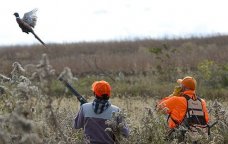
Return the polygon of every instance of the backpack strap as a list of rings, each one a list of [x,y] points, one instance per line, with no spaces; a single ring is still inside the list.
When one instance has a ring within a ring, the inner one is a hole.
[[[182,121],[182,124],[183,122],[185,126],[189,129],[190,129],[190,126],[187,120],[186,115],[190,116],[188,109],[188,101],[190,98],[188,95],[184,94],[183,96],[186,100],[187,108],[186,106],[186,111],[184,117]]]
[[[169,114],[167,118],[167,123],[170,118],[176,125],[177,127],[179,125],[178,121],[172,118],[170,114]]]

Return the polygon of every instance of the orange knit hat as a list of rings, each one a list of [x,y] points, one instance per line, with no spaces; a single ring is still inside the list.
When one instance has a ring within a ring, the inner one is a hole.
[[[181,84],[185,87],[192,90],[195,90],[196,86],[196,81],[193,77],[187,76],[186,77],[182,79],[178,79],[177,82],[177,83]]]
[[[111,88],[110,84],[107,82],[103,80],[99,81],[95,81],[92,85],[92,91],[94,92],[96,96],[100,97],[104,94],[108,94],[106,95],[110,96]]]

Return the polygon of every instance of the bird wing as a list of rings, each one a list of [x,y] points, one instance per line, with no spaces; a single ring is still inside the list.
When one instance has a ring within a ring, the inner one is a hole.
[[[32,27],[34,28],[36,24],[37,20],[37,18],[36,13],[38,9],[33,9],[32,11],[25,13],[22,19],[22,20],[28,24]]]

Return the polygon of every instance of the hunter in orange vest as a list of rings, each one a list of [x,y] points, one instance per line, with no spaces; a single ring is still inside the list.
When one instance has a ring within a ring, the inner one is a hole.
[[[158,111],[162,111],[166,114],[169,115],[168,118],[168,127],[173,128],[177,127],[182,124],[185,124],[189,126],[198,125],[204,126],[208,125],[209,119],[208,113],[205,100],[202,99],[198,97],[195,90],[196,90],[196,80],[192,77],[188,76],[182,79],[178,79],[177,82],[180,85],[173,94],[169,96],[162,99],[157,105],[157,109]]]

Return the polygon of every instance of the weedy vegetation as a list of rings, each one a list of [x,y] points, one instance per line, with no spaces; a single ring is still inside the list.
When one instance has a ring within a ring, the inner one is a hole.
[[[45,143],[54,144],[62,144],[83,143],[84,137],[82,130],[76,130],[72,128],[74,119],[80,107],[80,105],[76,98],[64,86],[57,78],[61,76],[69,82],[83,95],[90,101],[93,97],[90,89],[93,81],[103,79],[111,83],[112,89],[112,94],[111,102],[121,108],[121,112],[113,114],[112,119],[106,122],[109,127],[105,130],[113,132],[117,139],[117,143],[124,144],[141,144],[154,143],[158,144],[171,143],[192,143],[196,141],[199,143],[220,144],[228,143],[228,101],[227,97],[228,93],[228,59],[227,55],[228,49],[227,36],[219,36],[215,37],[168,40],[146,40],[124,41],[68,44],[58,45],[50,44],[49,49],[44,49],[39,46],[17,46],[0,49],[0,140],[0,144],[41,144]],[[177,128],[171,136],[167,137],[168,129],[166,123],[166,117],[154,110],[157,100],[170,94],[176,85],[176,79],[183,77],[187,75],[194,76],[198,82],[198,87],[197,91],[199,96],[207,101],[207,105],[210,116],[210,124],[217,121],[217,124],[212,127],[210,136],[206,135],[200,129],[195,133],[186,132],[183,137],[182,133],[186,131],[183,127]],[[130,135],[128,139],[121,137],[120,132],[123,123],[117,124],[115,119],[123,119],[128,125],[130,129]],[[88,144],[90,140],[85,138]]]

